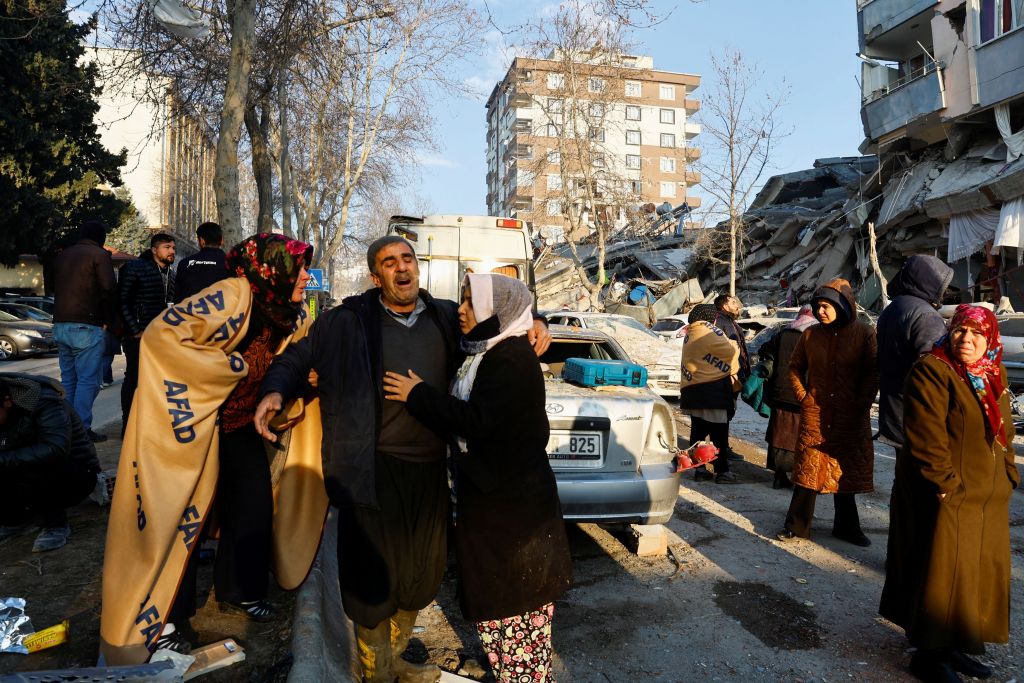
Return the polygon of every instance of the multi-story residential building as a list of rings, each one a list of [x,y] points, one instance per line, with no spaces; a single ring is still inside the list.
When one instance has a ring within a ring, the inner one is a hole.
[[[216,203],[213,187],[216,135],[201,118],[188,112],[175,97],[173,85],[161,78],[141,79],[129,84],[115,83],[102,77],[115,71],[124,54],[120,49],[96,48],[89,51],[100,67],[102,94],[98,99],[100,106],[96,119],[103,144],[112,151],[128,150],[127,164],[122,168],[122,182],[129,190],[136,206],[152,230],[172,233],[185,245],[191,245],[196,227],[202,222],[216,219]],[[140,94],[145,90],[160,92],[161,100],[158,106]]]
[[[858,0],[858,31],[862,71],[862,117],[866,139],[863,151],[911,150],[946,140],[953,126],[960,125],[976,127],[980,123],[993,126],[992,107],[1008,103],[1016,117],[1024,96],[1024,4],[1021,0]]]
[[[597,50],[577,57],[554,51],[544,59],[516,57],[503,80],[495,86],[487,102],[487,205],[490,215],[518,217],[528,222],[534,234],[552,242],[562,241],[573,224],[581,237],[601,220],[620,228],[633,217],[637,208],[647,203],[698,206],[701,200],[691,192],[701,179],[690,167],[701,154],[693,142],[701,127],[689,118],[700,106],[692,96],[700,83],[700,76],[654,69],[652,56],[611,55]]]

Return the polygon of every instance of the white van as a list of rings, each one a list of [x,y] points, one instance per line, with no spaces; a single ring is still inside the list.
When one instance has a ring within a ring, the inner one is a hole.
[[[435,297],[455,301],[460,300],[460,286],[465,273],[498,273],[514,277],[527,284],[531,291],[535,291],[532,264],[532,245],[524,222],[518,219],[484,216],[433,215],[421,217],[392,216],[389,222],[388,234],[396,234],[406,238],[413,244],[420,262],[420,284]]]

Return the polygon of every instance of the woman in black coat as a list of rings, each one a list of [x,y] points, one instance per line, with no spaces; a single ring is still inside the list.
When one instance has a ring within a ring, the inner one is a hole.
[[[384,380],[386,399],[406,401],[411,414],[436,431],[455,435],[451,461],[460,603],[464,618],[475,621],[497,681],[551,681],[551,621],[555,602],[571,582],[571,564],[557,490],[545,449],[549,436],[542,371],[525,334],[533,326],[530,290],[516,279],[494,274],[469,274],[465,280],[459,313],[464,349],[469,355],[454,380],[450,395],[441,394],[411,372],[408,377],[388,371]]]

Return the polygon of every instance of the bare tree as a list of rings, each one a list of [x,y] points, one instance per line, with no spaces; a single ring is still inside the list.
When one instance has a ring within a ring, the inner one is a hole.
[[[789,132],[779,128],[779,111],[789,93],[784,83],[772,90],[768,89],[764,73],[754,64],[747,62],[739,51],[726,50],[722,55],[712,55],[713,87],[703,96],[701,116],[704,155],[701,164],[703,190],[711,195],[726,221],[728,233],[729,294],[735,295],[737,266],[744,239],[743,215],[769,164],[776,143]],[[722,232],[705,230],[699,239],[704,255],[718,253]]]

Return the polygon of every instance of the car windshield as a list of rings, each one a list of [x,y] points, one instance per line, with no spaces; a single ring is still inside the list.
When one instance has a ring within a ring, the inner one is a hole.
[[[607,317],[595,316],[587,319],[588,326],[606,333],[614,337],[624,328],[640,332],[647,336],[657,339],[658,335],[653,332],[634,319],[625,316]]]
[[[1017,318],[1012,318],[1001,320],[998,324],[1000,335],[1011,337],[1024,337],[1024,317]]]
[[[663,320],[655,323],[651,329],[655,332],[659,332],[663,331],[668,332],[679,330],[684,324],[682,321],[674,320]]]
[[[555,338],[548,349],[539,360],[547,366],[547,375],[553,377],[560,377],[565,361],[569,358],[585,358],[601,360],[629,360],[623,357],[610,345],[606,343],[580,339],[561,339]]]
[[[774,317],[782,319],[795,319],[799,313],[799,309],[795,310],[778,310],[774,313]]]
[[[2,311],[10,314],[20,319],[47,322],[52,321],[52,316],[44,311],[27,305],[5,305],[0,307]]]

